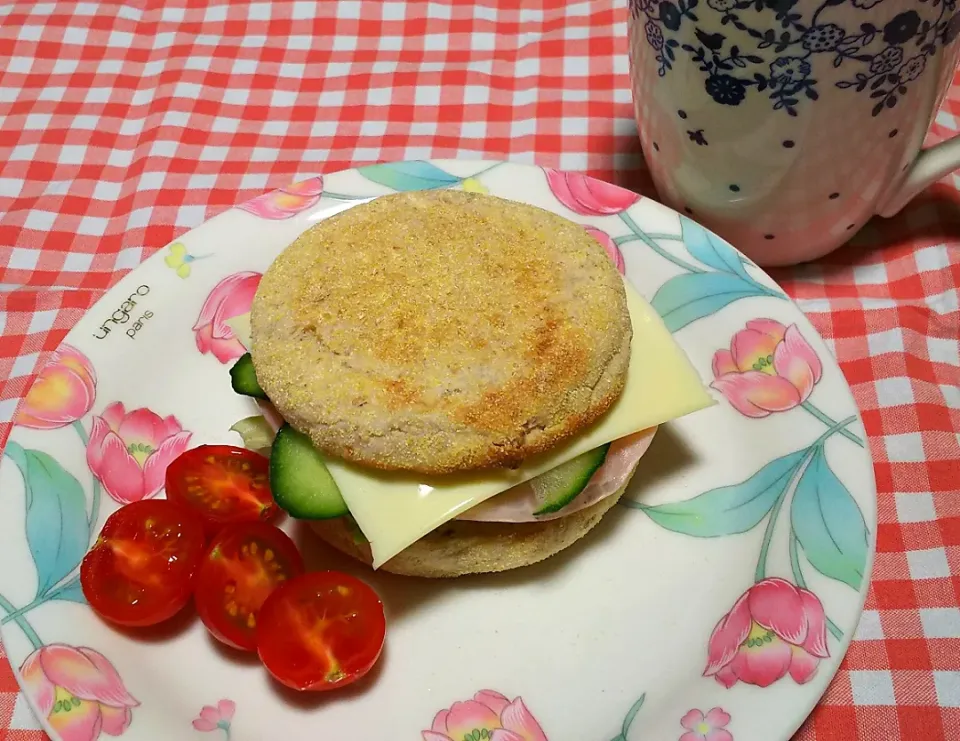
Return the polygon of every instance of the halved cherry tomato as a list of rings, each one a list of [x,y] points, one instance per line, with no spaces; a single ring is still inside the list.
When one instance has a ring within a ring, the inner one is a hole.
[[[223,643],[243,650],[252,651],[256,650],[256,634],[257,616],[264,601],[282,583],[303,573],[303,560],[293,541],[280,529],[267,523],[251,522],[225,526],[215,537],[201,563],[195,582],[195,600],[199,616],[212,635]]]
[[[190,599],[195,573],[204,551],[205,540],[202,522],[195,512],[164,500],[145,500],[124,506],[108,517],[96,542],[81,562],[80,575],[82,591],[93,610],[105,619],[125,626],[145,626],[157,624],[173,616],[183,608]]]
[[[385,636],[385,619],[382,603],[372,588],[358,579],[343,573],[325,571],[305,574],[278,587],[261,607],[257,631],[257,645],[260,658],[270,674],[281,683],[297,690],[323,691],[347,685],[364,676],[376,662],[381,652]]]
[[[280,511],[271,495],[269,485],[269,460],[254,451],[227,445],[204,445],[185,451],[169,465],[166,472],[166,496],[170,500],[195,509],[203,516],[208,537],[214,535],[219,528],[229,523],[273,520]]]

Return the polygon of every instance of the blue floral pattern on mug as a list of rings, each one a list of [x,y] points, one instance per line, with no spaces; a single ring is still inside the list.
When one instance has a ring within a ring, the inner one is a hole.
[[[797,117],[802,98],[813,102],[819,98],[813,62],[820,57],[829,59],[834,68],[850,67],[850,75],[834,83],[838,88],[870,93],[873,117],[894,106],[908,91],[910,83],[923,75],[929,58],[960,35],[960,14],[956,13],[957,0],[919,0],[918,9],[929,8],[936,18],[924,19],[916,9],[903,10],[881,27],[865,21],[852,30],[824,18],[830,9],[850,3],[855,9],[870,10],[885,0],[824,0],[808,19],[795,10],[798,0],[704,0],[714,21],[719,14],[719,26],[730,26],[756,40],[756,47],[750,51],[729,43],[725,33],[705,31],[696,10],[701,0],[629,0],[633,22],[642,23],[646,40],[654,51],[660,77],[673,68],[678,50],[688,53],[704,77],[704,90],[718,105],[739,106],[751,91],[766,93],[775,109]],[[686,33],[684,42],[670,36],[688,25],[696,42]]]

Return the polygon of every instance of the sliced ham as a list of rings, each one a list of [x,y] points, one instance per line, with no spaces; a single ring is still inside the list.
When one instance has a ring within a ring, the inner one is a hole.
[[[533,489],[528,482],[517,485],[489,499],[460,515],[455,519],[475,521],[508,522],[513,523],[551,520],[563,517],[583,509],[613,494],[620,489],[633,473],[639,461],[651,444],[657,428],[652,428],[612,442],[604,462],[577,497],[560,511],[543,515],[534,515],[537,504]]]

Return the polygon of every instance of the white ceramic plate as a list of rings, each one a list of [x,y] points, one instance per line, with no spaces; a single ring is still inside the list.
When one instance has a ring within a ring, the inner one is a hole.
[[[4,645],[33,709],[54,740],[91,741],[106,733],[130,740],[423,739],[431,741],[787,740],[811,710],[834,673],[857,624],[873,558],[876,505],[873,471],[858,413],[842,374],[814,329],[772,281],[725,242],[658,203],[581,175],[492,162],[438,161],[397,163],[336,173],[275,191],[218,216],[166,247],[118,283],[76,326],[23,405],[0,467],[0,609]],[[360,574],[381,593],[388,616],[387,647],[373,675],[351,690],[301,697],[277,687],[256,662],[220,649],[191,615],[149,638],[108,628],[85,604],[77,582],[77,565],[105,519],[123,501],[158,495],[165,463],[187,445],[241,442],[229,427],[252,410],[230,387],[227,367],[243,350],[224,321],[247,310],[259,277],[277,254],[310,224],[364,199],[399,190],[463,187],[541,206],[587,226],[664,318],[720,404],[661,428],[625,500],[583,542],[540,565],[507,574],[433,582],[371,572],[313,542],[299,525],[290,528],[314,564]]]

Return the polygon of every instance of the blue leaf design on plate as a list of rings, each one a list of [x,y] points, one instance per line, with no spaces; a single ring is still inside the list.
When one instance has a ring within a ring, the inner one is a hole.
[[[684,216],[680,216],[681,229],[683,242],[692,256],[706,265],[720,271],[739,275],[749,282],[754,282],[746,272],[739,255],[733,248],[718,237],[713,235],[697,223]]]
[[[368,180],[400,192],[433,189],[447,187],[459,183],[462,179],[450,174],[429,162],[425,161],[409,161],[405,162],[380,164],[358,168],[358,172]]]
[[[26,494],[26,538],[37,570],[38,582],[38,593],[40,597],[78,566],[88,547],[90,534],[87,518],[85,494],[79,482],[46,453],[23,448],[13,441],[9,441],[5,453],[15,462],[24,478]]]
[[[771,461],[750,478],[738,484],[725,486],[710,490],[692,499],[676,503],[652,506],[645,506],[636,502],[624,501],[626,506],[642,509],[658,525],[669,530],[698,537],[716,537],[745,532],[756,526],[770,511],[789,483],[808,450],[803,449]]]
[[[829,466],[822,445],[818,447],[796,489],[791,509],[792,528],[810,564],[823,575],[842,582],[856,590],[860,588],[865,570],[868,550],[868,531],[862,514],[857,503]]]
[[[772,295],[750,279],[745,280],[738,275],[722,272],[709,273],[689,273],[673,277],[661,286],[654,296],[651,304],[663,319],[669,331],[675,332],[692,322],[712,314],[739,299],[755,296]]]
[[[83,592],[79,577],[74,578],[62,586],[54,590],[50,593],[49,598],[52,599],[75,602],[81,604],[88,604]]]

